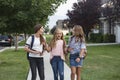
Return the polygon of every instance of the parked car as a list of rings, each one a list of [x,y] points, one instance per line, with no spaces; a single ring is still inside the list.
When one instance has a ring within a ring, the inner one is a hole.
[[[0,46],[10,46],[14,45],[14,38],[12,36],[8,35],[0,35]]]

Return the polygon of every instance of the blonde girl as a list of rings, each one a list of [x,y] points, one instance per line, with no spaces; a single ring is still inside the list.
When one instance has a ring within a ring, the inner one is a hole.
[[[82,69],[84,54],[85,56],[84,52],[86,48],[85,41],[84,33],[82,27],[79,25],[75,25],[73,28],[73,37],[72,35],[69,41],[68,48],[69,53],[70,51],[70,61],[71,75],[71,80],[75,80],[75,75],[78,77],[76,77],[77,79],[76,80],[81,80],[81,67]]]
[[[63,37],[63,34],[61,30],[60,29],[56,29],[54,33],[53,37],[50,43],[50,48],[51,54],[50,52],[51,57],[50,55],[50,61],[54,75],[54,80],[58,80],[58,74],[60,76],[60,80],[64,80],[64,64],[65,56],[64,58],[65,47],[66,43]]]

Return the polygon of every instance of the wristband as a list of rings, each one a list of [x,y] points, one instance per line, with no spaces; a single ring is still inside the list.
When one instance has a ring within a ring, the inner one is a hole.
[[[82,57],[77,57],[80,59],[82,59]]]
[[[81,56],[77,57],[80,59],[83,59],[85,57],[79,57]]]

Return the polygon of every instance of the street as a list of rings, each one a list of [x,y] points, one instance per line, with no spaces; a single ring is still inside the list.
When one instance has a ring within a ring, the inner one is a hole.
[[[5,47],[0,46],[0,50],[4,48]]]

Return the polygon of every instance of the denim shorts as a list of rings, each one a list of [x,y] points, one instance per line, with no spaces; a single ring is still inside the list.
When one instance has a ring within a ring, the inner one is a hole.
[[[83,60],[85,59],[81,58],[79,63],[78,61],[77,63],[76,58],[80,57],[79,56],[79,53],[74,53],[76,54],[70,54],[70,67],[74,66],[75,67],[82,67],[83,65]]]

